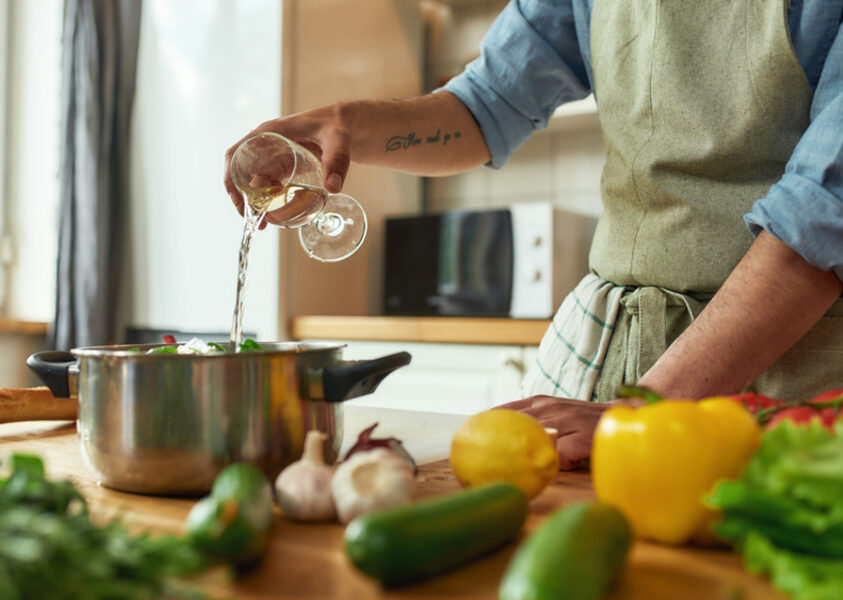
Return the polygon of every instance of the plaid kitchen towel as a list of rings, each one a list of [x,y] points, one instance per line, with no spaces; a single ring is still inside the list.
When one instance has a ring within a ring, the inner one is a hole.
[[[612,334],[625,288],[606,281],[589,273],[564,300],[555,315],[539,346],[536,361],[525,375],[521,385],[522,398],[540,394],[592,401],[597,400],[595,385],[600,374]]]

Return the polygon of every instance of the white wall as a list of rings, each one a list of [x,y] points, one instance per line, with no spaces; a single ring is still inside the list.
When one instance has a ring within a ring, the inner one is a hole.
[[[547,130],[537,132],[498,170],[480,167],[459,175],[429,179],[427,187],[427,208],[433,211],[498,207],[521,202],[549,202],[563,209],[591,216],[598,216],[602,209],[600,197],[600,177],[605,160],[605,150],[596,115],[585,118],[555,118]],[[479,54],[479,43],[486,31],[506,4],[507,0],[479,0],[467,2],[454,2],[446,11],[437,13],[436,35],[429,49],[431,86],[441,85],[449,77],[461,72],[464,66]]]
[[[55,259],[57,246],[58,158],[60,115],[62,3],[55,0],[29,0],[24,2],[12,0],[0,6],[9,9],[10,34],[6,136],[6,179],[4,189],[8,206],[8,240],[0,241],[0,258],[11,260],[11,278],[7,292],[7,318],[32,321],[51,321],[54,315],[55,297]]]
[[[275,0],[146,0],[143,8],[136,94],[132,127],[130,260],[134,281],[129,294],[128,324],[152,328],[200,331],[229,331],[234,306],[238,251],[243,224],[223,189],[224,150],[258,124],[279,114],[281,103],[281,3]],[[259,339],[276,339],[278,334],[278,230],[267,228],[256,235],[252,248],[245,312],[245,331],[256,332]]]

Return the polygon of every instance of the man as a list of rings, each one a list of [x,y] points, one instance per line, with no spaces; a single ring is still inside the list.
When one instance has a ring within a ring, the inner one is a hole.
[[[706,0],[698,3],[673,0],[512,0],[481,44],[482,56],[435,94],[392,102],[367,101],[338,103],[264,123],[254,131],[275,131],[304,143],[321,157],[328,191],[339,191],[351,161],[380,165],[429,176],[453,174],[485,163],[497,168],[533,130],[544,126],[556,105],[595,93],[608,152],[600,191],[604,205],[590,254],[590,273],[562,304],[541,345],[538,360],[523,384],[529,398],[506,405],[531,414],[560,433],[556,445],[564,469],[589,456],[593,429],[620,384],[638,384],[670,397],[692,399],[750,389],[783,399],[797,399],[843,384],[843,130],[843,36],[839,35],[843,2],[824,0]],[[451,136],[447,145],[423,143],[438,130]],[[243,201],[227,180],[227,187],[239,208]],[[396,138],[419,140],[415,143],[391,144]]]

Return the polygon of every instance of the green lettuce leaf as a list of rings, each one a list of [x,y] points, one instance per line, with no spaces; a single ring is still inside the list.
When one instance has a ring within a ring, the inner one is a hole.
[[[843,497],[843,435],[836,435],[815,422],[809,425],[797,425],[786,421],[766,432],[763,437],[761,446],[745,469],[742,479],[751,485],[760,487],[773,493],[784,495],[820,508],[834,509]]]
[[[840,600],[843,596],[843,560],[821,558],[808,554],[799,553],[779,547],[757,532],[751,532],[747,535],[744,545],[744,560],[748,569],[755,573],[769,575],[774,585],[780,590],[788,594],[795,600]]]
[[[843,598],[843,425],[839,425],[836,432],[830,432],[817,423],[802,425],[784,422],[764,433],[760,446],[737,481],[721,482],[707,500],[709,504],[722,510],[722,520],[713,527],[720,536],[736,545],[743,553],[745,564],[749,570],[770,576],[774,585],[797,600],[838,600]]]

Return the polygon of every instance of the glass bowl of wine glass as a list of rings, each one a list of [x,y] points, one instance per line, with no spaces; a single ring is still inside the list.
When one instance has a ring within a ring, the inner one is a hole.
[[[348,194],[330,194],[322,185],[323,176],[320,161],[314,154],[299,144],[279,134],[264,131],[247,139],[238,146],[231,159],[230,172],[233,183],[243,195],[247,216],[281,227],[298,229],[301,245],[310,257],[325,262],[336,262],[349,257],[363,244],[367,231],[367,219],[362,206]]]

